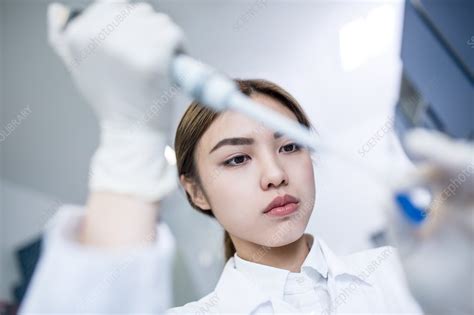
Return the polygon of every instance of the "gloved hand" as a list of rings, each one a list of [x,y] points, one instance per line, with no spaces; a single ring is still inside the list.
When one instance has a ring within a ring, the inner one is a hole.
[[[101,130],[100,144],[92,159],[89,183],[90,190],[115,192],[134,195],[146,201],[157,201],[177,187],[177,174],[176,167],[168,163],[164,155],[171,118],[172,108],[171,99],[177,90],[177,86],[171,85],[168,78],[171,62],[175,53],[182,48],[183,36],[181,30],[164,14],[155,12],[150,5],[144,3],[132,4],[122,0],[95,2],[65,27],[66,22],[71,12],[67,7],[56,3],[50,5],[48,12],[48,31],[50,44],[61,58],[74,79],[76,85],[97,114]]]
[[[436,132],[423,130],[414,130],[405,138],[405,145],[409,154],[419,160],[418,167],[415,173],[407,174],[398,186],[396,202],[392,204],[392,208],[390,212],[389,231],[390,238],[399,249],[402,261],[412,292],[420,303],[425,312],[432,314],[474,314],[472,278],[474,262],[474,146],[472,142],[453,140],[442,134]],[[425,187],[431,192],[432,198],[425,212],[419,211],[416,199],[407,200],[408,192],[417,187]]]

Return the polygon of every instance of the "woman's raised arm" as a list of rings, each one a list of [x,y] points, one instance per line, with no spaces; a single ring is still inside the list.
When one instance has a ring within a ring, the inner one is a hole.
[[[138,244],[151,242],[156,239],[156,225],[158,213],[158,203],[145,202],[133,196],[123,194],[104,192],[90,192],[87,202],[82,227],[78,236],[78,241],[87,246],[88,245],[107,248],[128,247]]]
[[[110,247],[120,246],[153,239],[157,213],[158,201],[177,186],[177,175],[174,166],[168,164],[164,154],[171,121],[172,106],[170,102],[177,87],[170,84],[167,76],[172,58],[176,50],[181,48],[182,32],[166,15],[155,12],[148,3],[131,4],[126,1],[98,1],[71,20],[69,8],[54,3],[49,9],[49,42],[61,58],[72,76],[78,89],[97,114],[100,126],[100,144],[91,161],[89,182],[90,194],[86,207],[86,213],[79,237],[81,243]]]
[[[155,12],[149,4],[132,4],[122,0],[103,0],[94,3],[68,24],[71,14],[69,9],[59,4],[51,4],[48,11],[49,41],[66,66],[78,89],[97,115],[100,128],[100,143],[91,160],[88,199],[85,207],[64,205],[46,227],[41,257],[20,311],[25,314],[68,313],[161,313],[170,306],[172,263],[174,244],[172,235],[164,223],[157,224],[159,201],[178,186],[177,168],[164,157],[171,124],[171,98],[178,88],[168,83],[168,70],[172,57],[183,41],[181,31],[166,15]]]

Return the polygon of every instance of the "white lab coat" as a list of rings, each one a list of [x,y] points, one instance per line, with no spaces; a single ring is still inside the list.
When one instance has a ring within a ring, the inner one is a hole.
[[[74,239],[83,214],[83,207],[67,205],[62,207],[47,228],[42,256],[27,294],[25,301],[20,310],[20,314],[82,313],[125,313],[158,314],[166,312],[172,314],[198,314],[217,313],[252,314],[296,312],[288,303],[272,298],[235,268],[234,257],[228,260],[214,291],[197,301],[172,309],[168,309],[170,303],[172,259],[174,251],[174,240],[170,231],[164,223],[160,223],[157,228],[158,237],[156,243],[119,251],[106,251],[80,245]],[[367,314],[422,314],[421,310],[408,291],[395,249],[387,247],[361,252],[344,257],[338,257],[320,240],[321,249],[328,265],[328,284],[332,305],[331,314],[346,314],[350,313]]]

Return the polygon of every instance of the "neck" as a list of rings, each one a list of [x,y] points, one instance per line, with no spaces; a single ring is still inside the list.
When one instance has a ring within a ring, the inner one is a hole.
[[[278,268],[288,270],[292,272],[300,272],[300,269],[309,252],[307,236],[304,233],[299,239],[289,244],[279,247],[269,247],[249,242],[238,238],[234,236],[231,237],[237,252],[238,256],[245,260]]]

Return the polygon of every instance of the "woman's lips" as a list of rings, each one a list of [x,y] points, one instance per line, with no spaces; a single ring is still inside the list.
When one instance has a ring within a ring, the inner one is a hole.
[[[273,208],[265,213],[265,214],[273,216],[277,216],[280,217],[288,215],[296,211],[299,205],[299,203],[289,203],[283,206]]]
[[[268,205],[264,211],[264,214],[275,216],[285,216],[290,214],[296,211],[298,207],[299,203],[298,199],[290,195],[286,194],[286,195],[277,197]]]

